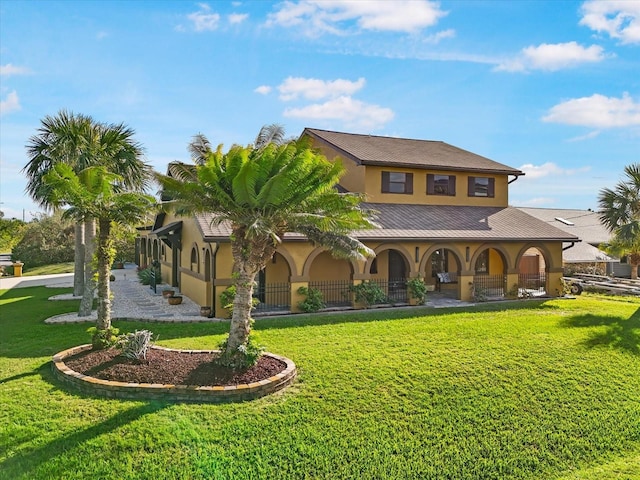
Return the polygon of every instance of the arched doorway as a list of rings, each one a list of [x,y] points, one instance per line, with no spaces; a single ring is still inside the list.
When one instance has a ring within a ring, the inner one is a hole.
[[[407,257],[401,250],[393,248],[388,248],[377,252],[376,256],[371,263],[369,270],[371,280],[380,286],[391,303],[404,303],[408,302],[408,297],[406,284],[410,269]]]
[[[523,251],[519,256],[518,263],[518,296],[527,298],[546,295],[548,287],[548,275],[549,263],[545,256],[545,252],[539,248],[534,246],[530,246]]]
[[[489,247],[484,247],[477,252],[472,261],[474,271],[473,288],[473,296],[476,301],[498,298],[504,298],[507,290],[506,286],[508,262],[504,253],[500,249]]]
[[[428,260],[424,266],[424,272],[425,282],[433,286],[434,290],[441,293],[444,296],[455,298],[459,297],[458,279],[461,269],[461,263],[455,251],[442,247],[432,252]]]
[[[291,272],[289,263],[284,256],[276,252],[269,263],[260,271],[256,277],[256,283],[254,287],[253,297],[259,301],[255,309],[256,313],[287,311],[290,309],[291,296],[291,289],[290,282]]]
[[[343,307],[352,305],[350,288],[353,282],[353,266],[348,260],[335,258],[327,251],[323,251],[313,258],[308,274],[310,279],[309,284],[309,288],[313,288],[318,290],[322,293],[323,301],[327,307]]]

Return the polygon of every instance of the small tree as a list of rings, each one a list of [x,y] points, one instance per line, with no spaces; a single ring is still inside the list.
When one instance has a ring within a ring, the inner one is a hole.
[[[344,171],[341,164],[328,161],[301,140],[280,145],[269,143],[246,147],[234,146],[224,155],[220,145],[214,153],[205,137],[198,135],[190,148],[196,165],[170,164],[170,175],[157,175],[165,196],[173,200],[168,206],[180,214],[213,213],[216,225],[225,222],[231,227],[231,246],[234,263],[234,285],[236,289],[229,335],[219,363],[232,367],[245,367],[250,357],[245,353],[251,350],[250,342],[252,298],[256,275],[272,257],[286,232],[304,233],[314,243],[325,246],[336,256],[362,258],[374,253],[351,235],[353,231],[372,227],[368,215],[359,208],[361,196],[354,194],[341,194],[334,188]]]
[[[52,189],[53,198],[58,202],[69,206],[63,216],[82,221],[88,218],[96,219],[98,226],[98,239],[96,251],[98,269],[98,305],[97,332],[96,336],[100,336],[111,329],[111,296],[109,279],[115,254],[111,230],[113,224],[131,224],[140,221],[153,207],[155,200],[151,196],[136,192],[122,192],[117,187],[121,181],[118,175],[110,173],[103,167],[89,167],[77,175],[69,165],[59,164],[45,176],[45,180]]]
[[[600,219],[608,230],[613,234],[613,238],[608,247],[609,252],[627,256],[631,269],[631,278],[636,280],[638,267],[640,263],[640,164],[633,164],[625,167],[624,171],[626,178],[617,184],[613,190],[606,188],[600,191],[599,199]]]

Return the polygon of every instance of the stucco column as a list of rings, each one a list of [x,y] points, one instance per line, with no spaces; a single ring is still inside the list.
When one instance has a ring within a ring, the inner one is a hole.
[[[304,287],[308,288],[310,282],[306,281],[291,281],[290,286],[290,311],[293,313],[298,313],[303,312],[297,304],[305,300],[306,296],[298,292],[300,287]]]
[[[473,283],[474,271],[461,271],[458,277],[458,282],[459,294],[460,300],[469,302],[473,301],[472,285]]]
[[[563,289],[562,278],[564,275],[564,271],[562,267],[556,268],[549,268],[547,275],[547,281],[546,290],[548,295],[553,296],[563,296]]]
[[[519,285],[519,271],[512,269],[508,269],[506,276],[506,287],[505,296],[509,297],[511,292],[516,292],[515,296],[517,299],[517,293]]]

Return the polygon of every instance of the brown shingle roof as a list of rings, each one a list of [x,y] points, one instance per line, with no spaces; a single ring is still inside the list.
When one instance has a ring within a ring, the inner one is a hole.
[[[533,217],[516,208],[510,207],[435,206],[423,205],[381,204],[365,203],[362,207],[376,212],[376,221],[381,228],[355,233],[360,240],[456,240],[499,241],[552,241],[575,242],[578,238]],[[230,230],[227,224],[211,226],[211,215],[199,215],[197,220],[205,238],[209,240],[229,239]],[[304,236],[294,233],[287,233],[285,240],[303,240]]]
[[[400,167],[457,171],[469,171],[487,173],[494,173],[513,175],[525,175],[521,171],[440,141],[433,141],[344,133],[310,128],[306,128],[301,136],[307,134],[314,139],[330,145],[340,151],[343,155],[363,165],[395,166]]]

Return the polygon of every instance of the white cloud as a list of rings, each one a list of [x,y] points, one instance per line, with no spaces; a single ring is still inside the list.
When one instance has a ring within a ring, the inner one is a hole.
[[[568,139],[567,142],[577,142],[595,138],[600,135],[601,131],[600,130],[596,130],[588,133],[584,135],[579,136]]]
[[[280,98],[285,101],[293,100],[301,97],[312,100],[319,100],[323,98],[333,98],[345,95],[351,95],[364,87],[365,83],[365,79],[361,77],[357,81],[353,82],[348,80],[338,79],[331,81],[326,81],[312,78],[292,77],[288,77],[278,88],[280,94]]]
[[[245,21],[249,16],[248,14],[239,14],[236,13],[228,15],[228,19],[230,24],[239,24]]]
[[[604,1],[596,0],[585,1],[581,8],[581,12],[583,16],[579,23],[592,29],[598,32],[604,32],[612,38],[619,39],[622,44],[635,44],[640,43],[640,1],[636,0],[608,0]]]
[[[382,127],[394,118],[394,112],[390,109],[356,100],[348,96],[341,96],[320,104],[314,104],[299,108],[289,108],[284,111],[284,116],[303,119],[340,121],[350,128],[356,128],[368,130],[374,130]]]
[[[571,125],[577,125],[595,128],[608,128],[640,125],[640,103],[636,102],[628,93],[624,93],[622,98],[607,97],[596,93],[590,97],[585,97],[569,100],[553,106],[542,120],[546,122],[559,123]]]
[[[30,70],[24,67],[15,66],[9,63],[5,65],[0,65],[0,76],[22,75],[30,73]]]
[[[414,33],[424,28],[435,25],[439,19],[448,13],[439,9],[439,3],[425,0],[396,0],[392,2],[387,0],[365,0],[353,1],[331,0],[301,0],[297,2],[287,1],[280,4],[278,10],[268,16],[267,26],[279,25],[286,27],[302,27],[307,35],[315,36],[324,33],[343,34],[350,29],[346,24],[355,22],[356,30],[388,31]]]
[[[186,16],[193,23],[193,27],[197,32],[208,31],[212,31],[217,29],[220,21],[220,15],[216,13],[210,13],[211,11],[210,7],[204,3],[197,4],[201,9],[197,12],[192,13]]]
[[[0,115],[3,115],[18,111],[21,109],[21,105],[20,105],[18,96],[16,91],[14,90],[7,95],[6,99],[0,101]]]
[[[449,38],[453,38],[457,35],[454,29],[447,29],[428,36],[424,38],[423,42],[430,44],[438,44],[441,40]]]
[[[265,85],[261,85],[263,86],[260,86],[255,89],[254,90],[255,93],[259,93],[260,94],[265,95],[269,94],[272,90],[272,87]]]
[[[550,175],[559,176],[573,175],[575,174],[589,171],[591,167],[588,166],[576,169],[565,169],[552,162],[548,162],[538,166],[531,164],[524,164],[518,168],[526,174],[525,179],[535,179],[545,177]]]
[[[521,72],[532,70],[539,70],[556,71],[565,68],[569,68],[583,63],[598,62],[606,58],[602,47],[595,45],[588,47],[584,47],[574,42],[554,44],[542,44],[538,46],[530,46],[523,49],[517,57],[501,63],[496,68],[497,71]]]

